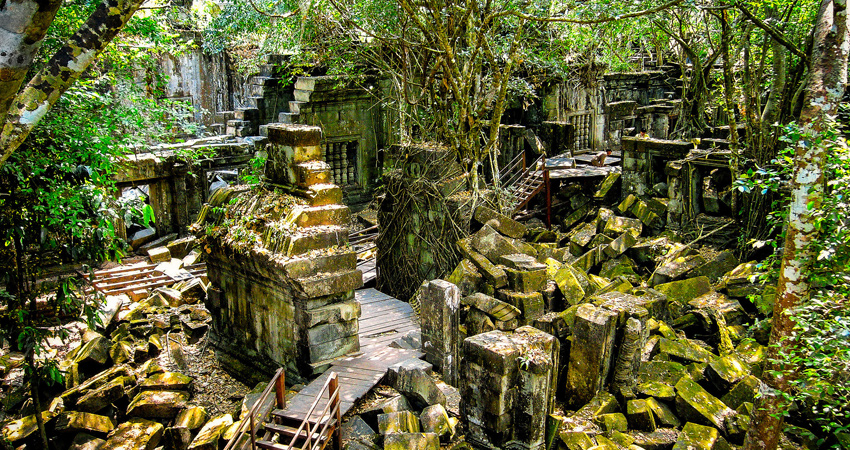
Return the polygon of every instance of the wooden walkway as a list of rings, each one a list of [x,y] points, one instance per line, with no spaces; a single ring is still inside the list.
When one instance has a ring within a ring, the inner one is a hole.
[[[367,394],[384,376],[391,365],[413,358],[420,358],[424,354],[416,350],[406,350],[389,347],[390,343],[412,330],[419,331],[418,319],[409,304],[372,289],[363,289],[355,292],[356,299],[361,303],[361,312],[359,337],[361,349],[358,354],[337,360],[325,373],[305,387],[289,400],[284,410],[276,410],[271,414],[288,419],[303,420],[331,372],[336,372],[339,376],[341,411],[343,415],[351,409],[355,402]],[[322,398],[312,416],[317,418],[327,404],[327,398]]]

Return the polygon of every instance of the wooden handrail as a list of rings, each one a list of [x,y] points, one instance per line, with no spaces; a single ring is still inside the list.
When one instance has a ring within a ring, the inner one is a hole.
[[[250,425],[250,430],[252,449],[256,448],[255,443],[256,423],[255,416],[260,408],[267,400],[272,388],[277,388],[284,385],[285,372],[283,367],[280,367],[269,384],[265,389],[261,395],[256,401],[247,415],[242,418],[233,437],[228,442],[223,450],[233,450],[244,435],[245,431],[244,429],[246,424]],[[279,392],[275,397],[282,398]]]
[[[287,450],[292,450],[296,441],[303,431],[306,431],[306,437],[305,442],[300,448],[303,450],[307,448],[315,450],[313,442],[314,430],[311,429],[310,419],[319,403],[324,393],[327,392],[329,401],[325,406],[316,422],[317,426],[324,422],[321,432],[317,434],[319,441],[317,444],[321,443],[321,437],[325,435],[330,424],[331,420],[327,420],[334,416],[336,421],[334,433],[338,433],[341,419],[340,414],[339,390],[338,377],[337,373],[332,371],[307,412],[304,419],[292,438]],[[328,413],[332,414],[326,419],[325,417]],[[339,446],[339,439],[337,435],[337,446]]]

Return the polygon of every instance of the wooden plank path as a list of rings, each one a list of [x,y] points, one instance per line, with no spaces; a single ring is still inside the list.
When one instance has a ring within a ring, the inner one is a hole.
[[[329,369],[290,399],[284,409],[273,411],[274,415],[291,419],[303,420],[331,373],[337,372],[340,388],[341,414],[348,412],[355,403],[369,392],[384,376],[390,366],[412,358],[419,358],[424,354],[419,351],[392,348],[388,345],[412,330],[419,331],[418,319],[409,304],[382,293],[374,289],[355,290],[355,296],[361,305],[361,312],[359,337],[361,350],[358,354],[336,360]],[[320,416],[327,403],[327,398],[322,398],[311,416],[314,420]]]

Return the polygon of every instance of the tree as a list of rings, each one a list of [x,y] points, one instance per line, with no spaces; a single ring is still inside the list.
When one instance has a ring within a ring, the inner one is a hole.
[[[80,28],[24,86],[26,79],[43,40],[61,5],[61,1],[12,0],[0,4],[0,25],[4,34],[0,39],[0,113],[3,125],[0,135],[0,167],[4,164],[58,100],[78,79],[123,27],[139,7],[144,0],[105,0],[97,6],[89,18]]]
[[[746,450],[775,449],[781,436],[785,402],[781,393],[790,393],[789,381],[794,375],[794,368],[781,364],[781,353],[790,353],[790,348],[794,345],[792,311],[811,295],[806,273],[813,258],[810,245],[817,234],[815,218],[811,211],[819,208],[823,200],[824,186],[823,166],[826,158],[827,146],[813,145],[809,139],[803,138],[796,143],[794,168],[791,181],[792,192],[783,255],[780,269],[767,362],[762,379],[767,387],[758,400],[744,446]],[[826,124],[830,117],[836,116],[847,79],[848,54],[850,50],[850,36],[848,32],[848,13],[845,0],[823,0],[820,6],[815,31],[810,75],[804,101],[804,106],[799,122],[804,135],[815,135],[826,131]]]

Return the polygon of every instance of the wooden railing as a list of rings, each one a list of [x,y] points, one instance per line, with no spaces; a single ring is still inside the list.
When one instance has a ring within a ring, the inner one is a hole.
[[[287,450],[295,448],[317,450],[322,450],[330,440],[330,434],[333,433],[337,450],[341,447],[340,427],[341,423],[340,395],[338,377],[337,373],[332,372],[321,390],[317,395],[300,426],[288,446]],[[328,401],[317,419],[311,420],[319,402],[326,392],[328,396]],[[301,447],[295,447],[295,443],[300,438],[305,440]],[[317,432],[314,428],[321,426],[321,430]],[[306,431],[306,438],[301,434]]]
[[[503,168],[502,168],[499,174],[499,180],[501,185],[506,186],[511,184],[516,181],[515,179],[518,173],[524,173],[526,168],[526,160],[525,151],[521,151]]]
[[[281,408],[285,407],[285,373],[284,368],[280,368],[274,376],[259,398],[255,402],[248,414],[242,418],[233,437],[229,441],[223,450],[233,450],[245,448],[243,439],[246,432],[250,434],[251,450],[256,450],[256,434],[264,418],[256,418],[257,414],[266,402],[273,388],[275,391],[276,407]],[[249,430],[245,430],[245,425],[249,425]]]

